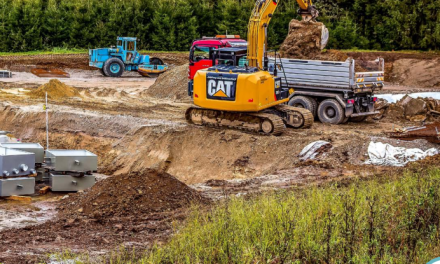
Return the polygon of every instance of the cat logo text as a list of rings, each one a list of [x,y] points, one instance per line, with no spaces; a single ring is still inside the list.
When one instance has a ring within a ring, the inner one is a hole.
[[[229,74],[211,73],[207,73],[207,99],[222,100],[235,101],[236,92],[237,74]]]

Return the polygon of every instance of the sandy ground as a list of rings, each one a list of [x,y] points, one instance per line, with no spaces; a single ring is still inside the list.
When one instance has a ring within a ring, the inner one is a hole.
[[[99,71],[91,71],[75,69],[66,69],[65,71],[69,73],[71,77],[61,79],[65,84],[79,88],[96,88],[119,89],[123,89],[127,92],[130,92],[130,89],[145,89],[154,84],[156,78],[149,78],[140,76],[137,72],[125,72],[121,78],[111,78],[102,76]],[[1,79],[1,83],[8,87],[21,87],[26,88],[33,87],[47,83],[51,78],[47,77],[43,78],[36,76],[29,72],[14,72],[12,78],[7,78]]]
[[[145,93],[155,80],[130,74],[118,79],[101,77],[98,71],[67,69],[72,78],[60,80],[78,89],[82,97],[50,101],[50,144],[52,148],[87,149],[99,155],[99,173],[115,176],[150,168],[166,172],[203,193],[208,197],[217,199],[227,194],[243,195],[249,193],[278,189],[283,189],[350,179],[360,176],[369,177],[394,168],[365,165],[369,141],[389,143],[396,146],[415,147],[425,150],[440,147],[424,140],[410,142],[387,138],[386,133],[398,127],[420,125],[420,123],[385,119],[379,121],[370,119],[363,123],[352,123],[336,126],[316,122],[311,129],[289,130],[279,137],[257,135],[231,130],[224,130],[187,125],[183,115],[190,104],[175,98],[154,98]],[[45,146],[45,114],[42,107],[43,99],[31,98],[28,93],[51,78],[42,79],[25,72],[18,72],[10,79],[2,79],[0,86],[0,130],[12,131],[15,136],[26,142],[38,142]],[[42,197],[35,197],[30,204],[18,204],[0,201],[0,229],[21,228],[49,220],[55,216],[57,200],[64,195],[50,195]],[[12,261],[22,252],[40,255],[46,252],[70,248],[76,252],[87,250],[95,252],[108,251],[116,245],[110,243],[82,244],[73,235],[68,235],[64,238],[42,243],[31,240],[23,242],[23,248],[0,253],[0,261]],[[332,143],[332,148],[313,161],[303,162],[297,156],[306,145],[319,139]],[[438,91],[432,87],[388,85],[381,93],[394,93],[426,91]],[[11,244],[11,235],[0,231],[0,240],[6,240]],[[165,237],[170,234],[170,230],[162,230],[154,236]],[[129,236],[123,241],[128,245],[132,242],[139,243],[139,236],[131,242]],[[7,244],[3,241],[0,248],[7,248]],[[144,246],[152,241],[146,239]]]

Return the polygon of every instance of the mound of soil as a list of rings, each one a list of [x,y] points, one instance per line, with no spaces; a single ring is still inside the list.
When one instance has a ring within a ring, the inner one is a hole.
[[[321,38],[322,32],[324,25],[318,22],[311,22],[304,21],[292,20],[289,25],[289,31],[288,35],[284,41],[280,48],[280,55],[284,58],[311,59],[321,53]]]
[[[41,224],[18,229],[11,229],[0,232],[0,252],[10,252],[6,254],[0,254],[0,262],[11,263],[46,263],[47,252],[52,252],[56,249],[72,248],[90,251],[111,250],[123,244],[128,248],[135,247],[145,249],[154,242],[164,242],[172,233],[174,221],[181,221],[185,219],[188,212],[189,206],[192,202],[207,203],[208,199],[203,197],[197,192],[167,173],[162,173],[152,170],[147,170],[143,173],[134,173],[111,177],[101,181],[85,193],[69,194],[68,198],[61,200],[58,207],[59,213],[56,219]],[[21,254],[25,251],[33,254]]]
[[[188,63],[171,69],[164,73],[159,76],[155,83],[144,92],[143,91],[142,96],[148,96],[156,98],[165,99],[182,99],[189,98],[187,94],[188,80]]]
[[[390,75],[390,81],[398,84],[407,86],[424,87],[440,87],[440,75],[438,74],[440,70],[440,59],[425,60],[411,59],[400,59],[393,63],[392,71]]]
[[[47,91],[48,98],[52,99],[56,99],[72,97],[81,97],[81,96],[78,90],[63,83],[56,79],[52,79],[47,83],[39,87],[37,90],[29,92],[29,96],[30,95],[34,97],[45,98],[46,93]]]
[[[206,201],[198,192],[192,189],[169,174],[149,169],[142,173],[133,173],[116,176],[109,178],[98,183],[85,194],[78,194],[64,201],[60,208],[63,215],[68,218],[76,218],[81,216],[98,220],[107,219],[110,217],[132,216],[139,217],[150,214],[171,211],[189,206],[192,203],[197,203]]]

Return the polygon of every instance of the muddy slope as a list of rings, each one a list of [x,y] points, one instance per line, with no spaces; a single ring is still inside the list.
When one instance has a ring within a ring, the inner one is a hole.
[[[51,114],[50,123],[51,130],[50,137],[51,148],[68,148],[87,149],[99,155],[99,172],[106,174],[126,174],[132,171],[139,171],[146,168],[153,168],[168,172],[187,184],[204,182],[210,179],[238,179],[254,177],[274,172],[278,170],[294,167],[301,162],[297,156],[303,148],[311,142],[318,140],[326,140],[334,142],[332,151],[322,159],[335,166],[345,162],[362,163],[370,135],[375,133],[380,136],[382,129],[375,129],[375,123],[362,124],[363,129],[357,129],[358,124],[351,125],[349,131],[352,137],[347,137],[347,125],[343,127],[315,124],[313,129],[301,130],[290,130],[282,137],[271,137],[249,134],[231,130],[221,130],[187,125],[183,119],[185,107],[180,109],[181,121],[160,120],[158,114],[153,113],[156,119],[126,115],[113,115],[92,111],[77,111],[70,107],[57,107],[57,114]],[[29,142],[35,141],[45,144],[45,116],[38,106],[9,107],[0,107],[0,121],[2,129],[12,131],[16,137]],[[354,141],[358,142],[360,138],[364,139],[362,144],[353,144]],[[373,129],[368,131],[365,127]]]

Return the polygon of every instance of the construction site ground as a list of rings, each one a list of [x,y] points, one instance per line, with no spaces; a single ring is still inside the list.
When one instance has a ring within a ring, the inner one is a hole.
[[[0,79],[0,130],[11,131],[20,141],[45,143],[45,113],[43,109],[44,98],[35,95],[38,87],[52,79],[33,76],[29,70],[35,67],[59,67],[72,75],[70,79],[60,79],[61,82],[79,91],[79,96],[51,99],[49,103],[50,119],[50,149],[86,149],[99,155],[100,182],[99,196],[111,189],[106,178],[120,177],[129,182],[131,176],[137,181],[117,186],[112,192],[118,193],[129,185],[140,195],[148,191],[138,176],[160,177],[149,169],[174,176],[165,187],[173,192],[170,204],[148,210],[137,216],[127,209],[130,203],[138,205],[148,204],[148,200],[115,200],[114,203],[125,203],[104,217],[77,205],[92,197],[90,193],[66,194],[49,193],[43,196],[34,195],[32,202],[0,201],[0,263],[33,263],[51,254],[66,250],[80,253],[87,252],[97,256],[108,253],[120,246],[146,248],[156,241],[163,242],[174,232],[172,222],[184,220],[189,205],[170,206],[179,194],[206,206],[228,194],[243,194],[348,180],[359,177],[371,177],[392,171],[397,168],[366,165],[368,144],[373,140],[394,145],[425,150],[440,147],[424,140],[404,141],[388,138],[386,133],[400,127],[420,125],[422,123],[390,118],[338,125],[328,125],[316,121],[311,129],[290,129],[280,137],[256,135],[232,130],[224,130],[188,125],[183,115],[191,103],[185,95],[187,54],[159,54],[171,67],[167,80],[162,76],[158,79],[142,77],[136,73],[129,73],[120,78],[103,78],[98,71],[87,68],[87,58],[75,58],[70,66],[69,59],[60,60],[56,55],[49,58],[21,58],[4,67],[15,69],[12,79]],[[422,54],[352,52],[348,54],[356,59],[374,59],[379,56],[385,57],[388,84],[381,93],[402,93],[426,91],[440,91],[440,82],[438,74],[440,56]],[[305,146],[320,139],[332,143],[332,148],[315,160],[304,162],[297,156]],[[159,189],[151,195],[165,195]],[[191,191],[195,189],[200,192],[202,199]],[[179,69],[178,74],[171,73],[172,69]]]

